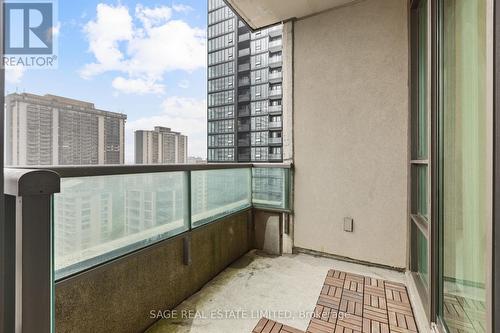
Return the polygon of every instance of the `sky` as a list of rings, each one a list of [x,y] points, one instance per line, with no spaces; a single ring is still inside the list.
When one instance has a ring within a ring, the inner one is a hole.
[[[134,163],[134,143],[133,132],[138,129],[152,130],[154,126],[166,126],[189,136],[188,155],[206,157],[206,38],[207,0],[142,0],[99,1],[87,0],[58,0],[55,30],[58,46],[58,69],[6,69],[6,93],[23,92],[38,94],[52,94],[92,102],[99,109],[127,114],[125,150],[125,163]]]

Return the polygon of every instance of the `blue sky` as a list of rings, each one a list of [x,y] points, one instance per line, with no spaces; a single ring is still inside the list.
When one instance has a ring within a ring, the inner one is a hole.
[[[157,1],[147,0],[141,1],[123,0],[119,1],[59,0],[58,7],[56,33],[58,41],[58,69],[18,70],[8,70],[6,76],[6,93],[18,91],[39,94],[53,94],[93,102],[97,108],[127,114],[126,137],[126,162],[133,163],[133,131],[137,129],[151,129],[155,125],[166,126],[189,135],[189,155],[206,157],[206,0]]]

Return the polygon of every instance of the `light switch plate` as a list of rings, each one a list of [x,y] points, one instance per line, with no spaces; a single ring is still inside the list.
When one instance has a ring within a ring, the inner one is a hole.
[[[347,232],[353,232],[353,219],[349,217],[345,217],[344,220],[344,231]]]

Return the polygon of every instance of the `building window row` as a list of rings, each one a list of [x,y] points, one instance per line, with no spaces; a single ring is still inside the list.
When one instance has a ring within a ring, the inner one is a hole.
[[[212,93],[208,95],[209,99],[208,104],[209,107],[226,104],[230,104],[234,103],[234,90],[226,90],[228,91],[224,91],[216,93]]]
[[[253,85],[257,84],[266,83],[268,80],[268,76],[269,72],[267,68],[263,68],[265,69],[259,69],[251,72],[251,84]]]
[[[224,49],[211,53],[208,54],[208,65],[212,65],[223,62],[226,62],[234,59],[234,47]]]
[[[212,52],[221,49],[229,47],[234,45],[235,43],[235,34],[236,33],[233,32],[214,38],[208,40],[208,52]]]
[[[225,3],[223,0],[208,0],[208,11],[212,11],[213,10],[227,5]]]
[[[258,131],[261,130],[268,130],[268,127],[269,117],[265,116],[260,116],[256,117],[252,117],[251,120],[251,128]]]
[[[208,24],[211,25],[224,20],[234,17],[234,13],[232,11],[229,7],[225,6],[225,7],[220,8],[209,13],[208,16]]]
[[[269,86],[268,84],[263,84],[259,85],[251,86],[251,96],[252,100],[265,99],[267,99],[268,98]]]
[[[227,62],[229,63],[225,63],[213,66],[209,66],[208,71],[208,78],[210,79],[223,76],[227,76],[233,74],[234,74],[234,62]]]
[[[263,68],[268,66],[268,53],[264,53],[256,55],[255,55],[251,57],[250,62],[251,67],[252,69],[256,69]]]
[[[234,120],[221,120],[219,121],[214,121],[208,122],[208,133],[229,133],[234,132]]]
[[[229,33],[229,32],[233,32],[234,30],[235,19],[233,18],[228,20],[220,22],[211,26],[209,26],[207,32],[208,38],[212,38],[221,35]]]
[[[234,105],[228,105],[226,106],[217,107],[213,108],[209,108],[208,113],[208,120],[212,120],[228,118],[233,118],[234,116]]]
[[[269,39],[267,38],[259,38],[261,39],[252,40],[250,45],[251,49],[251,53],[254,54],[262,52],[267,52],[268,50],[268,45]]]
[[[234,76],[226,76],[228,77],[224,77],[208,81],[208,91],[211,92],[219,91],[223,90],[232,89],[234,88]]]
[[[209,135],[208,138],[208,146],[211,147],[230,147],[235,145],[234,142],[234,134],[219,134],[217,135]]]
[[[218,149],[208,149],[208,160],[211,161],[233,161],[234,159],[234,148],[220,148]]]

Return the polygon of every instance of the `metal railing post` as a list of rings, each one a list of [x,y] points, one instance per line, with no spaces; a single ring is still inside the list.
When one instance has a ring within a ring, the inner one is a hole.
[[[51,210],[52,195],[60,191],[60,176],[55,172],[43,170],[15,169],[5,169],[5,194],[9,197],[6,215],[9,235],[14,242],[10,244],[11,250],[8,254],[8,262],[13,271],[9,271],[7,280],[9,284],[8,289],[12,290],[9,307],[7,312],[12,318],[6,318],[6,322],[12,323],[15,333],[50,333],[52,329],[53,277],[52,208]]]

